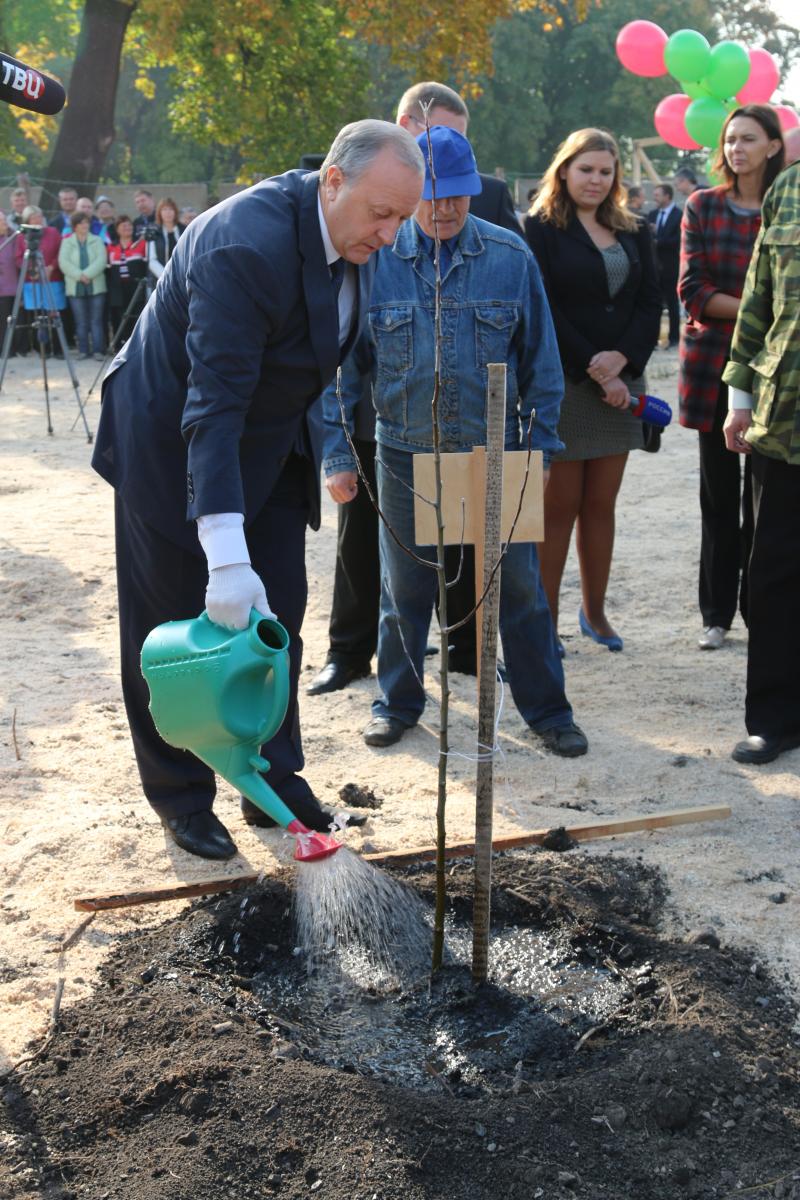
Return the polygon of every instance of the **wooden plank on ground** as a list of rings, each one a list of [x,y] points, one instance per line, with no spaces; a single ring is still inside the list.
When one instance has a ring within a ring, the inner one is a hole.
[[[256,882],[264,872],[244,874],[189,884],[180,884],[158,889],[143,889],[126,893],[114,893],[74,899],[74,908],[79,911],[100,911],[152,903],[159,903],[237,890]],[[615,819],[564,828],[564,833],[577,842],[692,823],[725,819],[731,816],[730,806],[720,805],[673,810],[664,813]],[[424,847],[415,849],[366,854],[363,859],[376,864],[398,865],[435,859],[435,847]],[[540,844],[555,829],[551,828],[494,840],[492,844],[494,852]],[[475,853],[474,843],[453,844],[446,849],[446,858],[469,857]]]

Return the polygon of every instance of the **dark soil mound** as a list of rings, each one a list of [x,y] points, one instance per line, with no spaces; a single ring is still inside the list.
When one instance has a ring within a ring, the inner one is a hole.
[[[292,945],[291,872],[250,891],[198,904],[158,929],[132,938],[108,962],[95,996],[63,1013],[60,1031],[42,1059],[7,1079],[0,1114],[0,1196],[7,1200],[44,1196],[51,1200],[208,1200],[319,1196],[337,1200],[504,1199],[670,1200],[748,1195],[800,1200],[800,1115],[797,1087],[800,1063],[792,1006],[748,956],[713,944],[673,944],[654,931],[663,897],[656,874],[616,859],[532,852],[499,857],[495,864],[493,914],[499,932],[542,935],[558,982],[548,993],[522,1003],[513,971],[474,993],[461,966],[448,968],[432,987],[376,1002],[375,1038],[403,1039],[406,1022],[439,1027],[446,1016],[467,1070],[421,1042],[413,1088],[386,1081],[382,1057],[345,1052],[346,1039],[328,1040],[333,1011],[304,1012],[302,967]],[[469,917],[472,864],[462,862],[448,870],[453,920]],[[427,897],[432,889],[432,870],[426,866],[404,876]],[[601,1000],[575,1001],[594,971]]]

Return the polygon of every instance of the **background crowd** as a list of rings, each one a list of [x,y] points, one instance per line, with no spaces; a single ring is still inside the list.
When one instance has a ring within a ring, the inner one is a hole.
[[[104,359],[108,346],[118,346],[127,337],[171,255],[180,236],[197,213],[189,205],[181,210],[169,196],[156,200],[148,189],[138,188],[134,195],[136,217],[117,212],[109,197],[101,194],[96,200],[80,195],[75,187],[65,186],[58,193],[59,209],[49,220],[41,208],[31,203],[25,187],[11,189],[7,210],[0,210],[0,330],[5,331],[23,271],[25,275],[20,309],[10,355],[40,353],[34,321],[37,314],[59,310],[68,346],[82,358]],[[25,260],[27,241],[22,233],[8,241],[24,225],[43,228],[38,244],[47,284],[42,284],[36,264]],[[61,357],[60,344],[45,333],[45,352]]]

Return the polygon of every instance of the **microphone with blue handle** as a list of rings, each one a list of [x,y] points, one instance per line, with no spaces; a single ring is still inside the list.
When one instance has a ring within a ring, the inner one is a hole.
[[[660,428],[665,428],[672,421],[672,411],[670,407],[664,400],[645,394],[637,396],[630,395],[630,410],[634,416]]]

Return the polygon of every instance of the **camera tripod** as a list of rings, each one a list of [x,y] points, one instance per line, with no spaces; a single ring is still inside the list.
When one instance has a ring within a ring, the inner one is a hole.
[[[60,314],[57,309],[43,256],[38,247],[38,242],[23,230],[26,237],[26,246],[11,314],[8,319],[0,360],[0,387],[1,391],[16,329],[25,283],[32,283],[34,305],[32,318],[27,326],[35,330],[41,361],[47,421],[47,433],[53,435],[47,363],[47,346],[53,343],[53,331],[57,337],[72,383],[79,412],[75,420],[82,419],[88,442],[94,441],[88,424],[77,377],[66,340]]]
[[[125,342],[126,338],[121,338],[122,333],[130,325],[131,332],[137,320],[136,311],[140,298],[143,294],[147,300],[152,292],[153,282],[149,272],[139,280],[128,304],[112,337],[102,363],[87,393],[87,400],[91,395],[116,353],[120,339]]]

